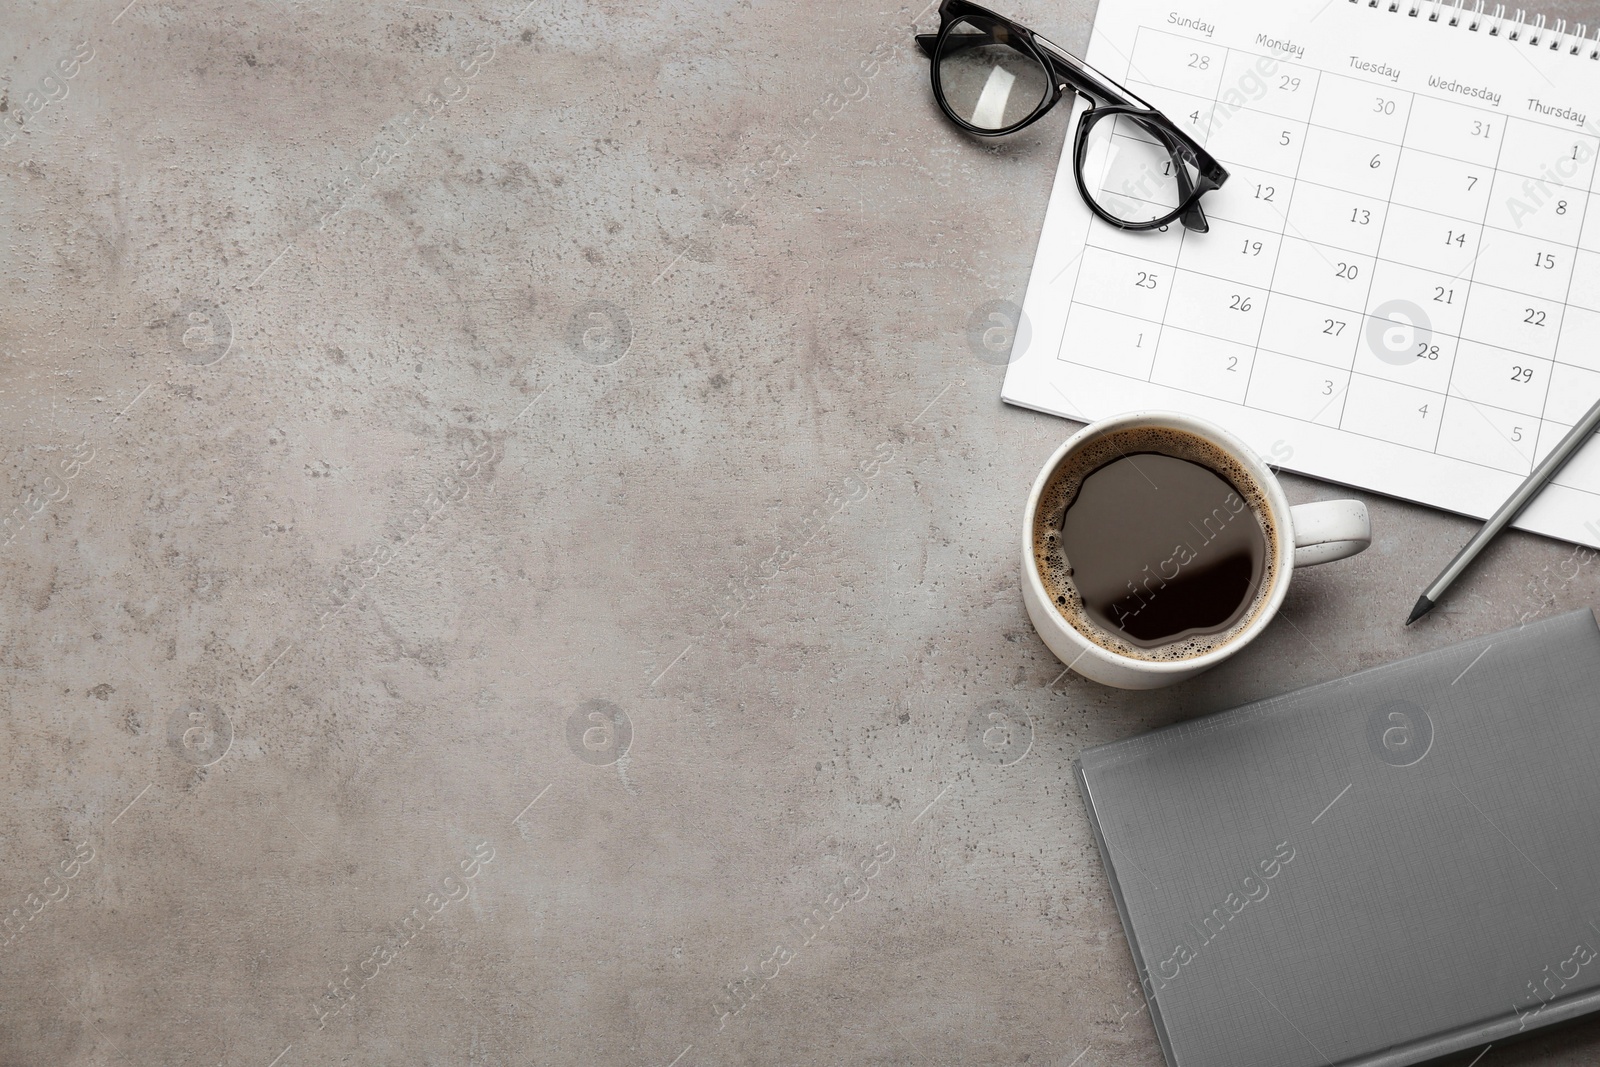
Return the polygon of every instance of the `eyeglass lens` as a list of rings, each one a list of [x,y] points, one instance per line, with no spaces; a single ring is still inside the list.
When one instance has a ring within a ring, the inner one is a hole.
[[[1010,28],[1003,23],[975,16],[958,19],[944,36],[935,61],[941,90],[947,105],[961,120],[978,129],[999,131],[1018,124],[1035,112],[1045,99],[1050,87],[1049,73],[1035,56],[1012,45]]]
[[[1084,118],[1092,124],[1086,133],[1082,169],[1083,184],[1099,208],[1117,220],[1135,225],[1146,224],[1172,216],[1196,185],[1198,174],[1194,167],[1180,159],[1167,147],[1170,135],[1158,133],[1154,127],[1134,115],[1118,114],[1097,117],[1092,113]],[[1180,186],[1180,171],[1188,179]]]

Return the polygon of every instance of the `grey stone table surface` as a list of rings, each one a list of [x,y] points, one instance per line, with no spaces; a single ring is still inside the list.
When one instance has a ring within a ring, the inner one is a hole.
[[[1082,748],[1594,601],[1600,570],[1568,544],[1506,535],[1423,625],[1400,627],[1413,598],[1474,524],[1369,494],[1376,542],[1363,557],[1304,574],[1269,633],[1221,669],[1164,693],[1121,693],[1064,674],[1027,623],[1017,589],[1018,517],[1030,479],[1072,424],[1002,405],[999,366],[968,344],[968,319],[988,300],[1020,301],[1066,124],[1061,114],[1000,145],[964,139],[938,113],[910,33],[937,20],[920,6],[448,0],[420,3],[8,0],[0,17],[0,484],[12,510],[1,555],[0,1064],[337,1064],[1159,1064],[1161,1059],[1069,766]],[[1595,1063],[1600,1025],[1580,1024],[1488,1052],[1482,1067]],[[1086,43],[1092,3],[1025,1],[1013,12],[1066,46]],[[1287,476],[1292,501],[1345,495],[1328,484]]]

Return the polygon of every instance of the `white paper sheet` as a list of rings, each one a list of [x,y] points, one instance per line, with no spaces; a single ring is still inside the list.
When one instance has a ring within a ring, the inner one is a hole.
[[[1240,435],[1272,465],[1478,517],[1490,515],[1600,395],[1600,67],[1594,40],[1448,6],[1402,0],[1398,11],[1348,2],[1104,0],[1086,60],[1182,125],[1231,171],[1225,186],[1202,199],[1210,232],[1123,232],[1092,216],[1075,187],[1070,152],[1082,101],[1072,115],[1002,395],[1007,402],[1084,421],[1135,409],[1175,409],[1210,419]],[[1516,523],[1523,528],[1600,548],[1600,450],[1591,439]]]

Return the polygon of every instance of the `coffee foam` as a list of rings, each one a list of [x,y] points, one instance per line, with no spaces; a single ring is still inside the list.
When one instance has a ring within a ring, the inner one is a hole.
[[[1034,564],[1052,605],[1082,636],[1117,655],[1145,661],[1177,661],[1198,657],[1225,645],[1253,623],[1275,587],[1279,567],[1277,533],[1268,503],[1253,475],[1241,463],[1215,445],[1187,431],[1166,427],[1127,427],[1093,439],[1067,455],[1050,474],[1036,508],[1031,532]],[[1065,558],[1059,536],[1066,512],[1088,475],[1115,460],[1134,453],[1156,453],[1194,462],[1218,474],[1238,493],[1260,525],[1268,546],[1255,598],[1230,628],[1213,634],[1192,635],[1155,648],[1144,648],[1124,640],[1091,619],[1072,580],[1070,562]]]

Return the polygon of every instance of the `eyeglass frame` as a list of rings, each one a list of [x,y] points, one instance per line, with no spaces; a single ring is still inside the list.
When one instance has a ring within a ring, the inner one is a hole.
[[[933,93],[946,116],[969,133],[986,137],[1004,136],[1030,125],[1053,108],[1069,87],[1090,104],[1079,120],[1074,143],[1074,177],[1081,196],[1095,216],[1120,229],[1153,231],[1179,218],[1186,229],[1207,233],[1209,226],[1198,202],[1203,193],[1219,188],[1229,176],[1227,169],[1162,112],[1027,27],[968,0],[944,0],[940,7],[941,26],[937,33],[915,35],[916,42],[929,59]],[[940,80],[938,57],[946,38],[957,23],[972,16],[995,21],[1010,32],[1006,45],[1034,58],[1049,76],[1049,93],[1031,113],[1018,122],[999,130],[980,128],[961,118],[945,97]],[[1089,192],[1084,177],[1089,132],[1096,123],[1125,113],[1159,137],[1168,154],[1194,167],[1198,178],[1192,184],[1184,167],[1175,167],[1181,202],[1170,214],[1148,222],[1133,222],[1115,217],[1100,206]]]

